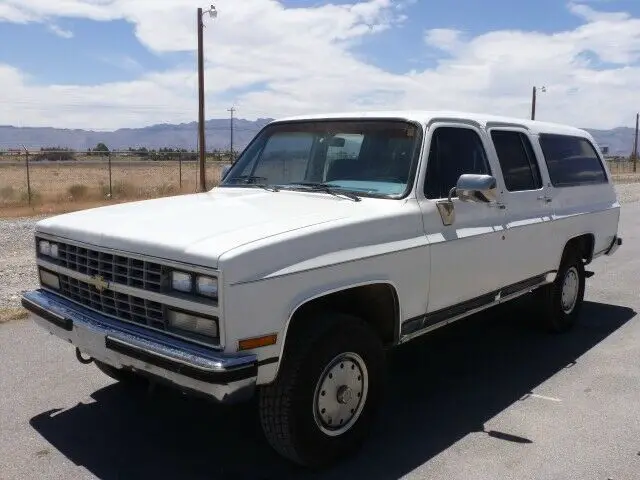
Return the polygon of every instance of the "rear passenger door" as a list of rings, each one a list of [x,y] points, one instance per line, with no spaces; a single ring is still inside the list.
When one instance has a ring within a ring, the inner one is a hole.
[[[527,130],[519,128],[507,128],[501,127],[488,129],[500,166],[504,188],[502,194],[506,208],[503,211],[505,218],[505,240],[500,260],[506,264],[504,284],[506,286],[530,279],[554,269],[553,263],[557,261],[556,248],[551,240],[552,232],[551,224],[553,211],[551,190],[546,184],[535,150],[535,143]]]

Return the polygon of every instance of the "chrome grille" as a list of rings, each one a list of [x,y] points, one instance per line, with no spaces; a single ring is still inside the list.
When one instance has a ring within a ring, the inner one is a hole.
[[[168,276],[167,271],[159,264],[143,260],[112,254],[64,243],[56,242],[58,246],[58,260],[47,257],[47,261],[52,261],[68,269],[92,276],[99,275],[110,282],[156,292],[161,292]]]
[[[142,325],[159,329],[166,330],[166,325],[163,306],[159,303],[134,296],[107,290],[100,291],[87,283],[65,275],[60,275],[60,293],[64,296],[102,313]]]

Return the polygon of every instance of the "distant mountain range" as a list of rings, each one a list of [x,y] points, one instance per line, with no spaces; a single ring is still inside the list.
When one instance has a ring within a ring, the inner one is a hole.
[[[76,129],[61,129],[45,127],[24,127],[0,126],[0,151],[21,148],[23,144],[28,150],[38,150],[42,147],[60,147],[83,151],[93,148],[99,143],[104,143],[111,150],[122,150],[145,147],[148,149],[171,148],[197,149],[198,141],[198,133],[197,122],[178,124],[159,124],[142,128],[126,128],[108,132]],[[205,122],[206,150],[230,149],[230,119],[212,119]],[[270,119],[258,119],[254,121],[234,119],[234,151],[244,148],[258,131],[272,120]]]
[[[0,151],[19,148],[23,145],[29,149],[39,149],[43,147],[64,147],[80,151],[95,147],[99,143],[104,143],[112,150],[125,150],[130,147],[135,148],[145,147],[149,149],[167,148],[183,148],[194,151],[197,147],[197,122],[183,124],[160,124],[142,128],[123,129],[107,132],[73,129],[66,129],[31,127],[0,126]],[[634,138],[634,129],[626,127],[620,127],[609,130],[601,130],[587,129],[594,137],[600,146],[608,150],[607,154],[626,156],[631,154]],[[213,119],[206,122],[206,145],[208,150],[217,149],[228,150],[230,143],[230,119]],[[246,146],[255,134],[272,120],[267,118],[254,120],[234,119],[234,150],[238,151]]]

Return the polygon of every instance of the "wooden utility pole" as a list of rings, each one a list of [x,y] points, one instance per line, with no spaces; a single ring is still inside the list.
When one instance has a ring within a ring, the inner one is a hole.
[[[227,110],[230,112],[230,149],[231,159],[233,162],[234,156],[234,119],[235,107],[231,107],[231,108]]]
[[[27,182],[28,204],[31,205],[31,201],[32,197],[31,193],[30,176],[29,156],[29,152],[27,148],[23,145],[22,146],[25,151],[26,176]]]
[[[532,93],[531,116],[531,120],[535,120],[536,109],[537,93],[537,89],[534,85]]]
[[[203,9],[198,7],[197,12],[198,44],[198,66],[199,88],[199,161],[200,167],[199,188],[202,193],[206,190],[205,167],[206,146],[205,143],[205,113],[204,109],[205,105],[204,86],[204,70],[203,37]]]
[[[638,140],[639,128],[640,118],[640,114],[639,112],[636,116],[635,138],[634,142],[633,155],[633,172],[635,173],[637,172],[638,152]]]

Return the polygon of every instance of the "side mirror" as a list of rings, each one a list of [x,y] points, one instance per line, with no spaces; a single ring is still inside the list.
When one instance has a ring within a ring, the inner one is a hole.
[[[462,202],[492,203],[496,201],[498,197],[497,184],[495,177],[489,175],[467,174],[463,174],[459,178],[455,188],[450,193],[449,200],[453,196],[457,196]]]
[[[496,202],[498,198],[497,183],[495,177],[489,175],[467,174],[463,174],[459,178],[455,187],[451,189],[447,200],[441,200],[436,203],[439,212],[444,225],[448,226],[454,223],[455,219],[455,213],[454,204],[452,200],[454,196],[459,198],[461,202],[474,202],[478,203],[491,204]]]

